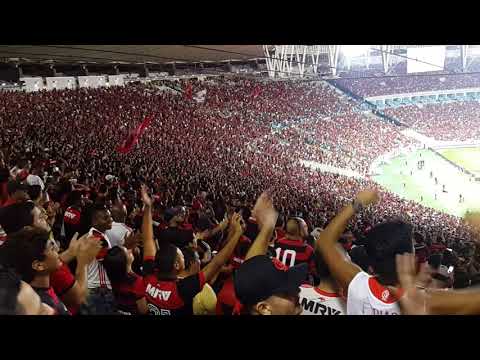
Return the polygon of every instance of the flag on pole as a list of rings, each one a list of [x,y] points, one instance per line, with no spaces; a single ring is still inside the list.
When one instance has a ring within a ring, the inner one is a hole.
[[[129,134],[123,143],[116,148],[117,152],[124,154],[126,154],[130,152],[137,143],[139,139],[148,126],[149,126],[153,119],[153,117],[151,117],[147,116],[136,128],[136,129],[129,133]]]
[[[192,86],[190,82],[188,82],[186,86],[184,92],[184,96],[185,94],[186,99],[191,100],[192,100],[193,92]]]
[[[254,99],[258,97],[260,95],[261,91],[261,89],[259,85],[256,85],[253,90],[252,94],[252,98]]]

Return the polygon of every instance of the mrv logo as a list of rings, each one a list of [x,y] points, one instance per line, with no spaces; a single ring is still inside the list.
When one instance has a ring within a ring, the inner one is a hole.
[[[302,298],[301,303],[301,305],[305,311],[312,312],[310,313],[321,315],[340,315],[340,311],[314,301],[315,300],[309,300],[306,298]]]
[[[151,284],[148,284],[146,290],[146,291],[152,298],[161,300],[166,301],[170,298],[171,292],[172,291],[164,291],[152,286]]]

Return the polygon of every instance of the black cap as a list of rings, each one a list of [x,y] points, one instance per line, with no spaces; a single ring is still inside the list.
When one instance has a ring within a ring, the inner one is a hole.
[[[253,305],[276,294],[288,294],[297,293],[301,284],[306,281],[308,272],[308,265],[305,263],[289,268],[278,260],[264,255],[259,255],[245,261],[240,267],[234,275],[234,284],[236,296],[243,305]]]
[[[183,209],[183,207],[179,206],[175,206],[177,207],[173,207],[166,210],[164,214],[164,220],[168,222],[176,216],[177,216],[182,213]]]
[[[23,191],[27,192],[28,190],[28,185],[19,181],[15,180],[12,180],[7,183],[7,191],[9,194],[13,194],[17,191]]]

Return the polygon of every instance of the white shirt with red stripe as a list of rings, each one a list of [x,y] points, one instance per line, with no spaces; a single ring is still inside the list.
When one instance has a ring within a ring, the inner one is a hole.
[[[112,227],[111,229],[106,231],[105,233],[108,237],[110,241],[112,247],[117,246],[124,246],[125,238],[134,230],[122,223],[114,222],[112,223]]]
[[[111,284],[109,280],[105,270],[102,264],[102,258],[98,257],[90,263],[87,268],[87,285],[88,289],[105,288],[112,289]],[[104,238],[107,242],[111,249],[111,244],[109,238],[102,232]]]
[[[3,244],[6,240],[7,239],[7,235],[4,230],[3,230],[1,226],[0,227],[0,245],[4,245]]]
[[[400,315],[401,313],[399,305],[396,298],[393,295],[388,288],[379,283],[375,277],[371,276],[364,272],[359,272],[350,283],[348,288],[347,305],[347,315]]]
[[[327,292],[310,285],[305,284],[300,287],[300,303],[303,310],[301,315],[346,315],[347,311],[345,301],[339,294]]]

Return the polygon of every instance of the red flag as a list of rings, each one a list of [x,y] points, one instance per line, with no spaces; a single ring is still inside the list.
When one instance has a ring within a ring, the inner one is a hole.
[[[188,82],[184,91],[185,96],[188,100],[192,100],[193,94],[193,92],[192,85]]]
[[[136,144],[141,136],[145,130],[150,124],[154,118],[146,116],[143,122],[139,124],[135,130],[130,133],[129,134],[125,140],[122,145],[118,146],[116,150],[120,153],[125,154],[130,152]]]
[[[256,85],[253,90],[252,94],[252,98],[254,99],[260,95],[261,91],[261,89],[259,85]]]

